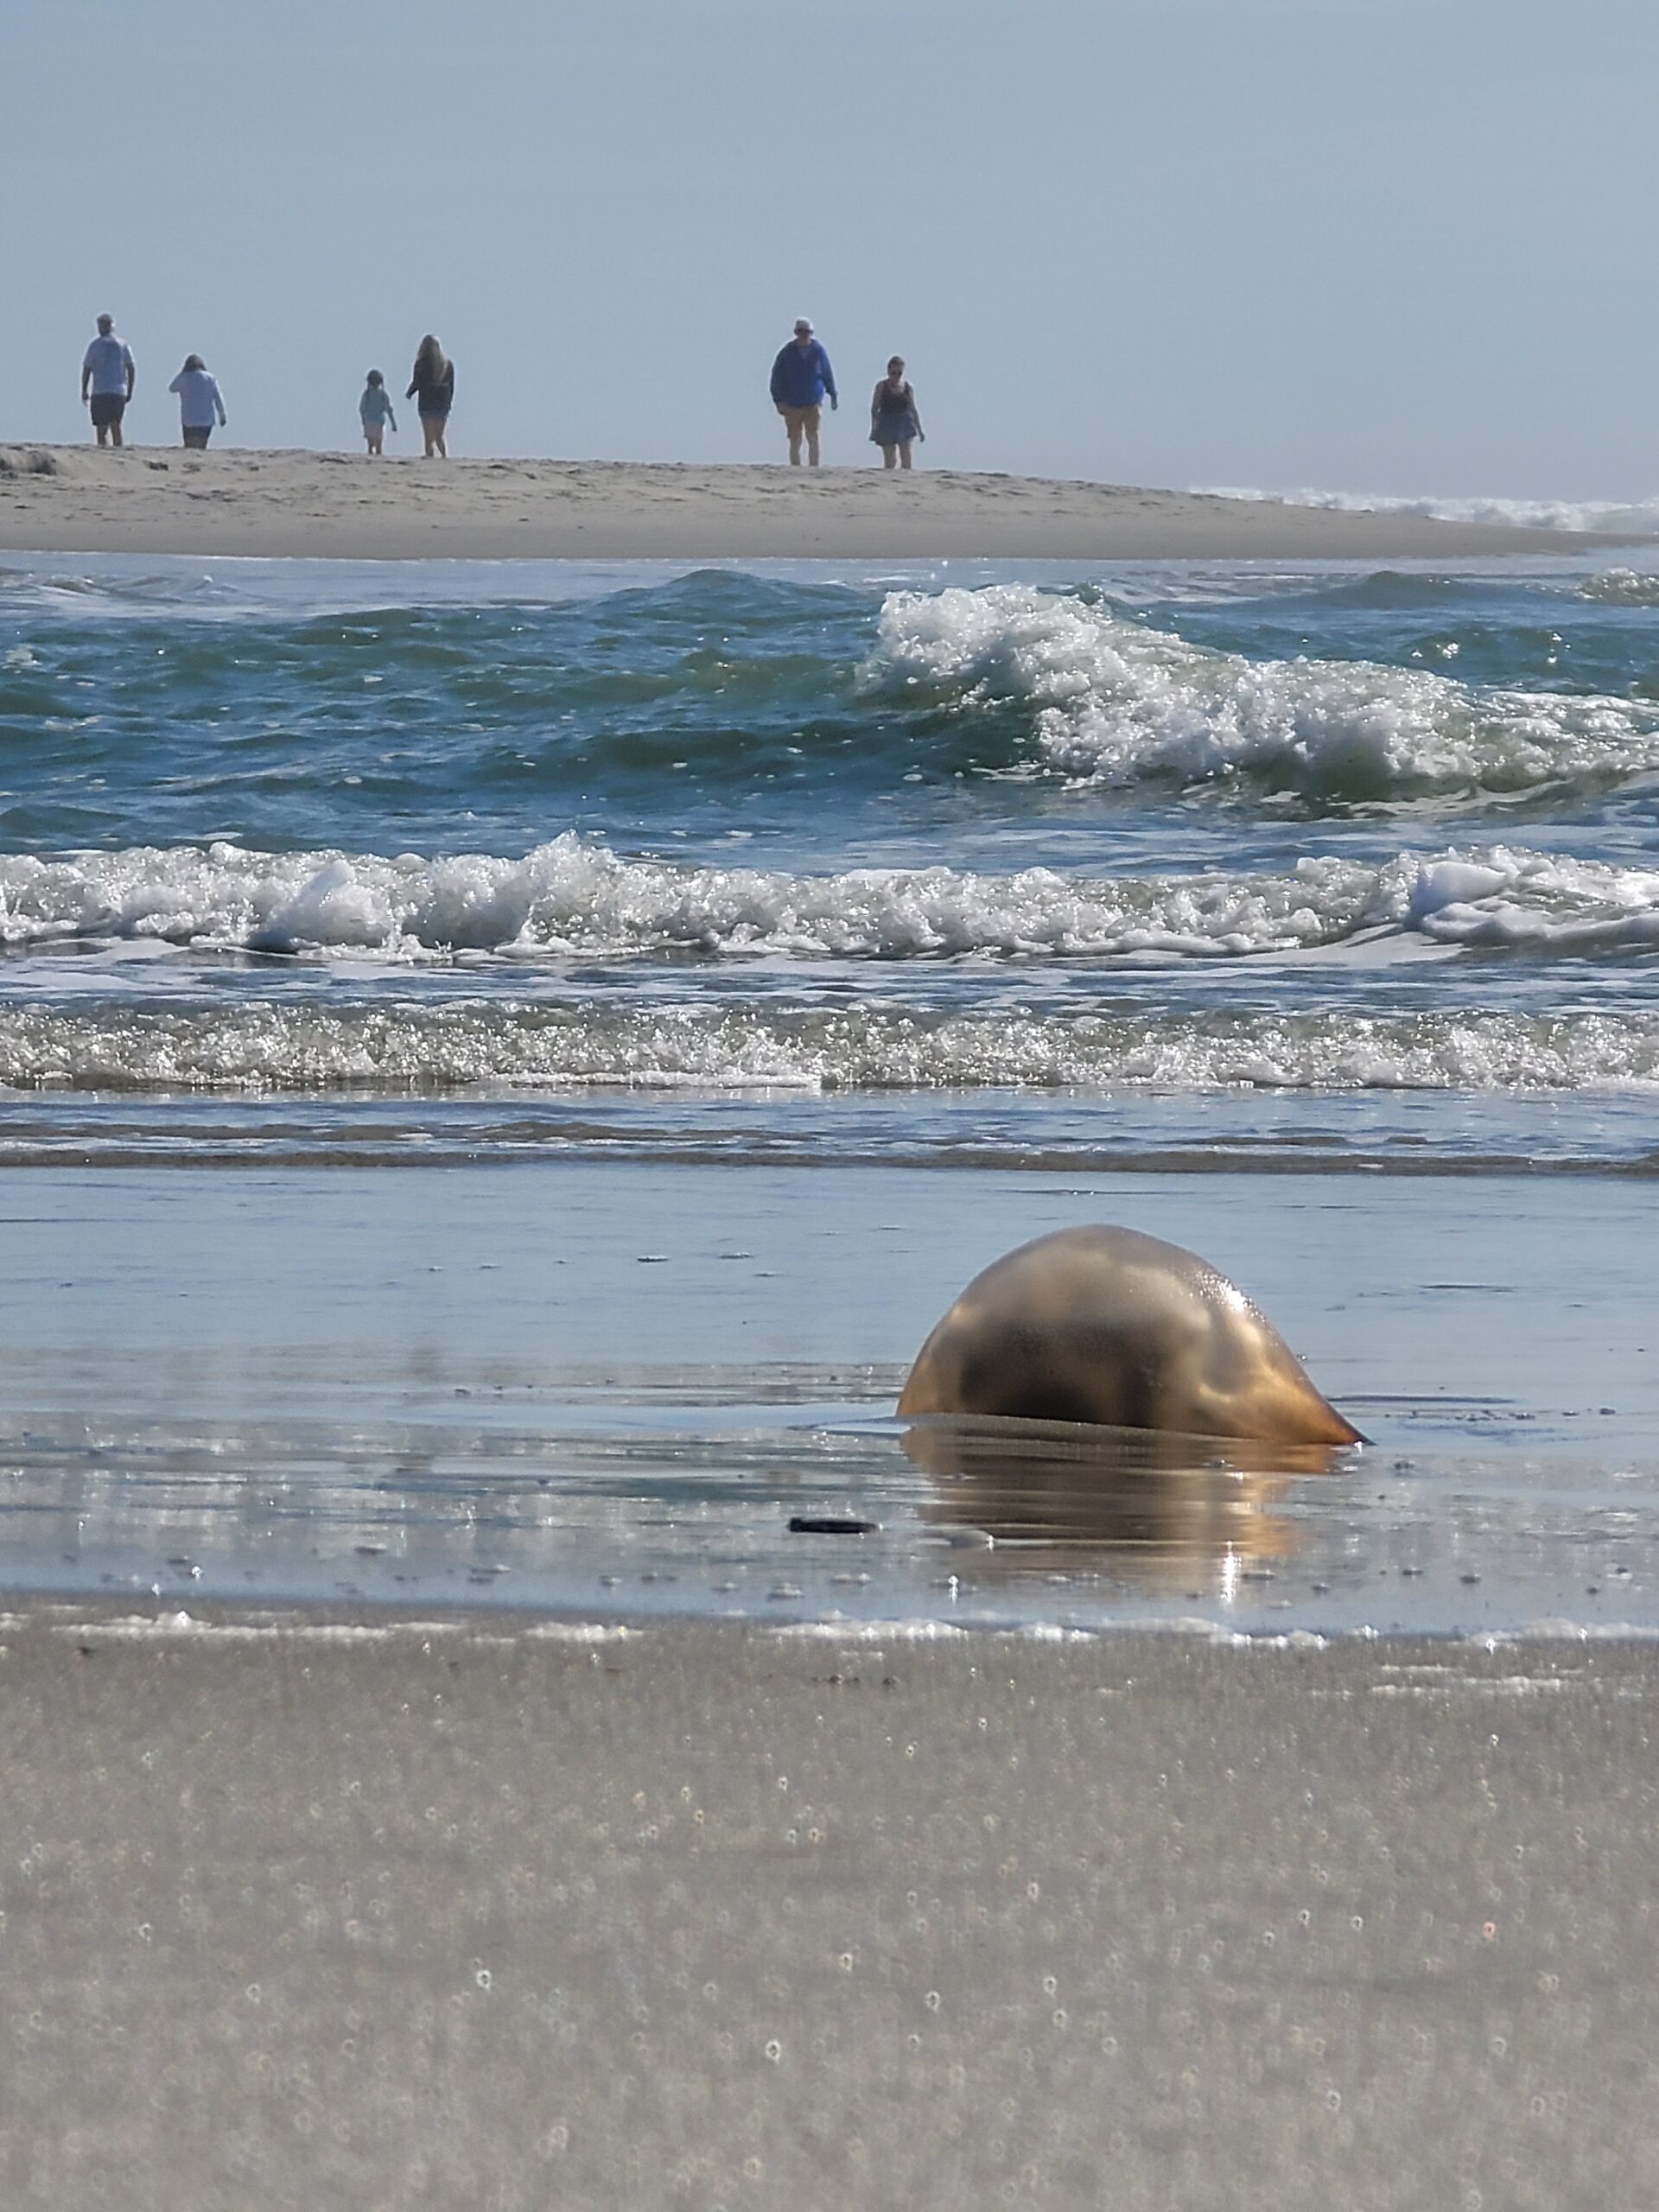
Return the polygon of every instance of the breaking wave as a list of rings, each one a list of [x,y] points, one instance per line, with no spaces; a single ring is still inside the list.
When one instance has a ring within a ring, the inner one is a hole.
[[[962,710],[1018,706],[1032,709],[1039,763],[1080,782],[1124,786],[1150,778],[1185,785],[1244,779],[1315,800],[1385,803],[1446,795],[1513,796],[1626,780],[1659,770],[1659,710],[1621,698],[1476,688],[1428,671],[1317,658],[1258,660],[1198,645],[1139,622],[1086,595],[1058,596],[1025,585],[889,594],[881,613],[874,681],[951,696]]]
[[[1282,491],[1216,486],[1203,488],[1206,496],[1348,512],[1415,515],[1446,522],[1617,535],[1659,533],[1659,497],[1633,501],[1505,498],[1498,496],[1403,495],[1365,494],[1306,487]]]
[[[1584,580],[1579,587],[1578,595],[1586,601],[1607,606],[1645,607],[1659,606],[1659,575],[1616,567]]]
[[[1643,606],[1655,582],[1625,569],[1524,594],[1392,573],[1262,586],[1255,602],[1191,597],[1161,614],[1087,587],[1051,591],[1026,583],[885,593],[710,575],[557,606],[415,607],[245,621],[202,621],[188,593],[176,622],[130,622],[0,607],[0,740],[6,759],[0,842],[22,851],[222,838],[267,847],[453,850],[461,838],[514,852],[570,825],[646,839],[706,832],[729,813],[833,856],[844,821],[867,852],[889,835],[1044,809],[1060,784],[1075,817],[1154,811],[1179,794],[1246,812],[1519,810],[1625,793],[1659,775],[1659,709],[1625,624],[1584,604]]]
[[[625,858],[603,843],[568,832],[519,858],[347,855],[335,851],[266,854],[229,844],[0,857],[0,944],[13,949],[124,940],[203,950],[368,956],[395,963],[437,963],[477,956],[545,961],[646,957],[906,959],[959,957],[1218,959],[1335,948],[1370,931],[1414,935],[1438,944],[1584,952],[1659,945],[1659,872],[1502,847],[1427,855],[1401,852],[1380,864],[1342,857],[1306,858],[1287,871],[1093,877],[1037,868],[1001,875],[950,868],[862,868],[823,875]]]

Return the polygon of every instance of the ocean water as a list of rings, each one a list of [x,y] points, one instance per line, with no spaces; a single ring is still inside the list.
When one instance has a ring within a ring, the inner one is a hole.
[[[634,564],[231,563],[6,556],[0,566],[0,1166],[11,1265],[0,1299],[0,1586],[442,1599],[619,1611],[664,1605],[1071,1623],[1176,1617],[1238,1626],[1659,1624],[1659,1421],[1647,1344],[1659,1097],[1659,559],[1491,566],[766,564],[740,572]],[[1256,1292],[1376,1443],[1331,1469],[1077,1463],[1033,1439],[1008,1462],[946,1465],[887,1418],[910,1352],[965,1277],[1024,1234],[1112,1217],[1198,1246]],[[780,1500],[874,1528],[791,1533]]]

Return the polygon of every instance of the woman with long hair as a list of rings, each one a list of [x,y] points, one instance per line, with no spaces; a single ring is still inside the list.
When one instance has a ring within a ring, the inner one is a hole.
[[[197,450],[207,449],[215,423],[222,427],[228,420],[217,379],[207,371],[202,357],[194,352],[187,356],[181,371],[169,384],[169,391],[180,397],[183,447]]]
[[[406,397],[416,400],[424,441],[424,457],[447,457],[446,431],[454,397],[454,367],[435,335],[429,334],[420,340]]]

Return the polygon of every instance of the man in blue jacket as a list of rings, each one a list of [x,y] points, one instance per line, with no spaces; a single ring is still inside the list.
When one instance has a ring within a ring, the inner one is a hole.
[[[791,465],[800,466],[804,435],[809,465],[817,467],[820,462],[819,431],[822,402],[827,394],[832,411],[838,407],[838,397],[830,358],[814,335],[811,321],[803,317],[795,322],[793,339],[780,350],[773,363],[770,384],[771,398],[786,426]]]

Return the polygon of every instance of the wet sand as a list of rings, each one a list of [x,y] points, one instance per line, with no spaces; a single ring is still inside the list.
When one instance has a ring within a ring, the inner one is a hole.
[[[0,1631],[0,1886],[8,2005],[0,2093],[0,2195],[18,2208],[524,2206],[1097,2204],[1198,2208],[1637,2208],[1659,2192],[1659,1921],[1649,1896],[1659,1803],[1650,1742],[1659,1652],[1651,1643],[1374,1642],[1279,1647],[1130,1634],[1052,1643],[987,1635],[920,1642],[693,1624],[611,1637],[518,1624],[128,1626],[80,1611],[11,1616]]]
[[[887,558],[1440,558],[1574,551],[1630,541],[1587,534],[1314,509],[1201,493],[940,470],[892,475],[864,467],[792,471],[785,466],[710,466],[515,460],[370,461],[365,455],[219,448],[198,456],[174,449],[0,445],[0,550],[401,558],[658,558],[690,561],[779,557]]]
[[[1570,1618],[1596,1630],[1659,1624],[1659,1394],[1649,1355],[1651,1181],[1588,1178],[1092,1174],[861,1167],[813,1169],[569,1157],[467,1165],[435,1144],[428,1166],[285,1166],[244,1153],[209,1165],[19,1169],[0,1180],[8,1264],[0,1288],[0,1591],[197,1600],[502,1605],[591,1619],[694,1613],[816,1620],[830,1607],[872,1618],[1088,1627],[1196,1621],[1260,1631],[1510,1632]],[[1262,1301],[1325,1390],[1376,1441],[1330,1471],[1281,1477],[1205,1446],[1187,1466],[943,1460],[890,1421],[910,1357],[964,1281],[1020,1239],[1084,1219],[1116,1220],[1203,1251]],[[842,1513],[879,1525],[858,1543],[790,1531],[789,1518]],[[176,1133],[211,1160],[214,1105]]]

